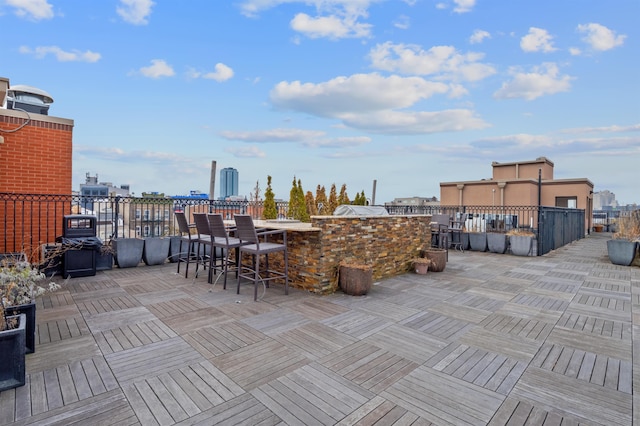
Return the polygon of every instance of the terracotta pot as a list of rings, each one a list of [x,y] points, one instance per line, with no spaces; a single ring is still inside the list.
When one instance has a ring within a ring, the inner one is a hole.
[[[416,274],[425,275],[426,275],[429,269],[429,264],[428,262],[414,261],[413,264]]]
[[[339,270],[339,286],[344,293],[355,296],[366,295],[371,288],[372,284],[372,268],[361,265],[356,265],[352,266],[348,265],[340,265]]]
[[[431,264],[428,269],[435,272],[441,272],[445,270],[447,259],[447,250],[439,248],[429,248],[424,251],[425,257],[431,260]]]

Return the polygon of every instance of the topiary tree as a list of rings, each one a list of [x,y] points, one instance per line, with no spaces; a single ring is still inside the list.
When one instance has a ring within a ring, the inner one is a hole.
[[[305,197],[305,202],[307,210],[309,214],[309,216],[313,216],[318,214],[318,212],[317,205],[312,192],[311,191],[307,191]]]
[[[316,197],[315,202],[318,207],[318,215],[327,215],[328,204],[325,187],[318,184],[316,192]]]
[[[302,180],[298,179],[298,184],[296,189],[296,193],[298,212],[298,216],[295,218],[303,222],[310,222],[310,216],[308,211],[306,205],[305,195],[303,190],[301,181]]]
[[[338,197],[338,205],[349,204],[350,204],[350,200],[346,189],[346,184],[343,184],[341,188],[340,193]]]
[[[328,202],[328,214],[333,214],[338,205],[338,203],[337,192],[335,182],[331,187]]]
[[[265,191],[265,196],[263,213],[262,215],[263,219],[277,219],[278,214],[275,199],[275,195],[273,192],[271,185],[272,177],[268,175],[267,180],[267,187]]]
[[[367,201],[365,196],[364,189],[361,193],[357,193],[353,203],[355,205],[366,205],[367,203]]]
[[[290,193],[289,203],[288,210],[288,218],[296,218],[298,214],[298,199],[297,182],[295,176],[294,176]]]

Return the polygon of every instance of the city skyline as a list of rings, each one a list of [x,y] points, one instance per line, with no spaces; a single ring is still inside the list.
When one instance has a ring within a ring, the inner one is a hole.
[[[294,176],[302,182],[304,190],[315,192],[316,185],[346,184],[351,195],[364,190],[370,198],[374,180],[378,205],[400,197],[439,196],[439,183],[490,178],[492,162],[530,161],[543,155],[555,163],[555,179],[589,178],[598,190],[614,192],[620,205],[640,202],[636,186],[640,156],[639,27],[640,1],[620,0],[613,8],[605,2],[561,2],[501,3],[473,0],[241,0],[229,3],[194,0],[184,4],[136,0],[77,3],[69,0],[14,0],[0,3],[0,21],[5,37],[1,75],[15,85],[25,84],[47,91],[54,99],[48,114],[74,120],[73,188],[83,181],[86,171],[97,171],[105,180],[129,183],[136,193],[155,191],[171,194],[209,192],[210,162],[240,170],[239,194],[250,195],[258,180],[263,192],[269,174],[277,198],[287,199]]]

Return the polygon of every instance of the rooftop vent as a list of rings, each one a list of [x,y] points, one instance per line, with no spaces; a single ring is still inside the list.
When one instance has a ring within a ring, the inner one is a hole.
[[[54,102],[50,94],[40,89],[25,85],[13,85],[7,90],[6,107],[8,109],[24,110],[31,113],[35,113],[44,115],[48,115],[50,104]]]

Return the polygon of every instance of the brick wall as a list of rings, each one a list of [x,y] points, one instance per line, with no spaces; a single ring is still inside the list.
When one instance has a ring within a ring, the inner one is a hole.
[[[0,109],[0,128],[9,131],[18,130],[11,133],[0,132],[4,140],[0,145],[0,193],[31,194],[72,194],[72,141],[73,121],[65,119],[34,114],[30,114],[30,121],[24,112],[20,111]],[[50,213],[34,210],[24,206],[17,205],[18,211],[7,215],[0,210],[0,219],[4,232],[4,237],[0,243],[0,252],[23,251],[31,256],[41,243],[53,241],[60,231],[52,224],[44,227],[41,223],[46,223]],[[13,216],[23,218],[19,224],[8,222]],[[33,229],[38,229],[42,232],[43,227],[46,235],[33,235]],[[60,215],[60,223],[63,215],[70,213],[56,208],[56,213]],[[16,247],[17,241],[26,241],[26,246]],[[29,224],[41,224],[34,228]]]

